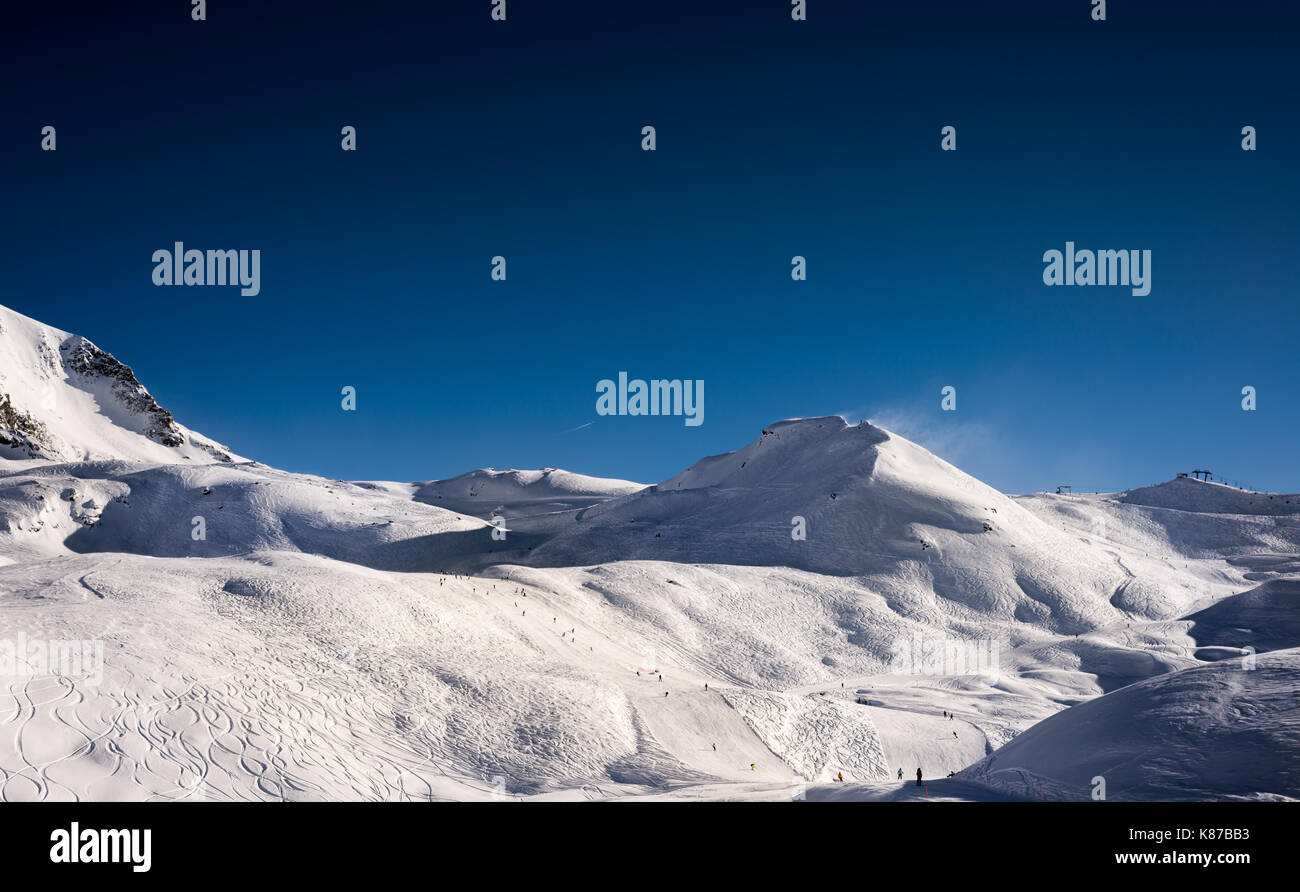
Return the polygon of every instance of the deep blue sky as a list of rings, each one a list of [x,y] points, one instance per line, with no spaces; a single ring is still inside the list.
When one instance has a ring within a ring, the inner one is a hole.
[[[443,478],[476,467],[555,467],[655,482],[707,455],[740,447],[776,418],[835,413],[881,420],[1001,489],[1126,488],[1202,466],[1259,488],[1297,490],[1300,196],[1295,5],[1287,2],[1110,2],[1108,22],[1091,22],[1087,0],[929,4],[810,0],[808,22],[791,22],[787,0],[509,0],[507,23],[490,22],[488,0],[295,4],[210,0],[208,22],[191,22],[188,1],[49,5],[7,13],[0,45],[0,170],[4,199],[0,303],[93,340],[122,359],[182,422],[272,466],[353,479]],[[595,383],[618,373],[705,380],[705,424],[688,429],[679,418],[597,418]],[[1082,247],[1151,249],[1154,289],[1142,299],[1121,288],[1046,288],[1041,254],[1070,240]],[[151,253],[179,240],[194,248],[261,248],[263,290],[153,287]],[[339,150],[342,125],[359,128],[359,152]],[[958,127],[958,152],[940,152],[939,129]],[[58,127],[58,151],[38,150],[42,125]],[[793,254],[809,258],[808,282],[790,281]],[[1240,151],[1242,125],[1258,127],[1259,151]],[[640,128],[658,127],[658,152],[640,151]],[[508,282],[490,281],[490,257],[508,258]],[[958,387],[958,411],[940,412],[942,386]],[[1259,410],[1240,410],[1242,386],[1258,387]],[[358,388],[358,412],[340,410],[342,386]]]

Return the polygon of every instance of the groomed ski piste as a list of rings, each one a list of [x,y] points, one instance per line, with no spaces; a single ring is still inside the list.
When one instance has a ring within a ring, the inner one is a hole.
[[[0,307],[0,801],[492,800],[554,799],[1047,801],[1092,799],[1101,777],[1108,800],[1297,799],[1300,788],[1300,495],[1250,492],[1187,478],[1121,493],[1006,496],[884,428],[826,416],[772,423],[736,452],[709,457],[654,487],[560,471],[474,471],[451,480],[410,483],[341,481],[285,472],[251,461],[177,423],[118,360],[86,341]],[[951,673],[899,653],[993,654],[992,661]]]

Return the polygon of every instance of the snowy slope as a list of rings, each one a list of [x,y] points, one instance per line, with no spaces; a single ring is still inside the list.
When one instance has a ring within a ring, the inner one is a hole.
[[[1280,494],[1246,491],[1215,482],[1183,477],[1159,485],[1130,490],[1119,495],[1118,501],[1128,504],[1190,512],[1231,515],[1300,516],[1300,494]]]
[[[1116,800],[1201,799],[1211,790],[1216,798],[1300,798],[1300,657],[1300,651],[1288,650],[1260,657],[1254,669],[1247,669],[1239,659],[1167,674],[1141,682],[1075,707],[1043,721],[979,763],[962,772],[959,777],[1036,799],[1090,799],[1096,778],[1105,778],[1106,798]]]
[[[769,424],[760,438],[737,452],[709,458],[664,483],[577,513],[543,542],[524,539],[532,551],[519,558],[539,567],[647,559],[696,564],[777,566],[860,580],[891,613],[937,624],[997,623],[1011,636],[1021,626],[1070,634],[1123,620],[1130,607],[1123,594],[1133,574],[1096,536],[1083,535],[986,486],[909,441],[867,423],[851,426],[834,416]],[[1144,603],[1156,601],[1168,606],[1160,615],[1170,616],[1205,592],[1181,579],[1144,579]],[[807,537],[792,536],[801,518]]]
[[[460,513],[487,519],[497,513],[513,517],[542,515],[584,508],[615,497],[629,494],[645,488],[644,484],[623,480],[591,477],[559,469],[548,468],[539,470],[509,470],[479,469],[448,479],[405,484],[377,482],[367,485]]]
[[[126,462],[24,463],[11,468],[0,462],[0,532],[0,555],[19,556],[98,552],[181,558],[215,557],[264,551],[303,552],[375,568],[399,571],[438,571],[479,553],[490,536],[488,524],[441,509],[393,497],[356,484],[282,472],[254,463],[140,465]],[[196,538],[198,518],[202,519],[202,538]]]
[[[1292,495],[1247,493],[1183,479],[1122,494],[1007,497],[888,430],[827,417],[776,422],[740,451],[707,458],[655,487],[555,471],[474,471],[445,481],[353,483],[285,472],[230,456],[173,420],[124,369],[78,338],[0,310],[6,454],[0,457],[0,801],[76,799],[702,798],[783,799],[806,781],[809,799],[1029,799],[1073,796],[1093,763],[1080,745],[1099,716],[1107,751],[1160,777],[1156,785],[1111,766],[1115,794],[1147,798],[1295,795],[1276,760],[1300,758],[1300,745],[1267,713],[1229,708],[1297,693],[1293,661],[1300,532]],[[914,641],[997,644],[992,674],[905,674],[890,664],[897,645]],[[3,661],[20,637],[102,645],[101,677]],[[1178,719],[1233,746],[1230,770],[1159,758],[1164,736],[1179,735]],[[1225,674],[1249,645],[1277,672],[1241,680]],[[1253,740],[1278,748],[1274,759],[1254,758]],[[919,789],[908,782],[920,766],[935,783]],[[498,512],[506,518],[504,541],[486,520]],[[807,538],[790,535],[801,517]]]
[[[1287,649],[1300,648],[1300,579],[1279,578],[1271,580],[1247,591],[1226,597],[1205,608],[1186,617],[1193,623],[1188,632],[1202,648],[1196,653],[1199,659],[1218,659],[1237,655],[1240,648],[1253,648],[1256,653]]]

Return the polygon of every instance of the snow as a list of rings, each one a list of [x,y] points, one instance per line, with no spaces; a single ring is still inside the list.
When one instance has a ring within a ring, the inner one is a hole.
[[[1204,799],[1208,790],[1218,799],[1295,799],[1300,797],[1300,763],[1295,756],[1300,743],[1300,650],[1292,649],[1260,657],[1254,669],[1244,668],[1239,658],[1157,676],[1064,711],[1036,725],[997,752],[963,772],[960,776],[1028,797],[1064,800],[1090,798],[1097,778],[1104,778],[1107,800]]]
[[[73,379],[57,358],[70,336],[0,308],[0,390],[44,431],[38,457],[13,448],[0,459],[0,639],[102,643],[102,675],[0,669],[0,800],[623,798],[944,800],[1085,798],[1099,773],[1115,798],[1297,798],[1295,712],[1300,521],[1297,495],[1249,493],[1186,479],[1118,494],[1006,496],[886,429],[830,417],[777,421],[738,451],[708,458],[654,487],[560,471],[478,470],[445,481],[353,483],[285,472],[229,455],[177,423],[181,445],[161,444],[108,383]],[[900,641],[997,644],[993,674],[903,675],[890,666]],[[1258,650],[1259,670],[1238,669],[1244,646]],[[1204,739],[1217,741],[1214,759],[1194,753]],[[505,517],[506,541],[493,537],[493,515]],[[807,539],[791,537],[802,517]]]
[[[480,469],[449,479],[407,484],[377,482],[366,484],[395,494],[401,493],[414,500],[485,519],[499,512],[512,514],[545,515],[587,507],[617,496],[626,495],[645,488],[644,484],[623,480],[590,477],[558,469],[547,468],[539,470],[508,470]]]
[[[120,460],[154,463],[187,461],[212,462],[214,451],[239,459],[216,443],[175,423],[174,430],[184,441],[180,446],[167,446],[143,434],[150,421],[124,403],[120,395],[114,392],[114,381],[103,377],[84,377],[70,370],[64,348],[95,347],[81,338],[43,324],[0,305],[0,400],[7,396],[16,410],[36,421],[49,436],[42,439],[42,458],[79,461]],[[19,450],[5,447],[0,436],[0,458],[27,458]],[[152,400],[144,390],[142,398]],[[0,420],[0,435],[5,433]]]
[[[1177,478],[1164,484],[1131,490],[1119,495],[1119,501],[1129,504],[1183,511],[1227,515],[1252,515],[1285,516],[1300,515],[1300,499],[1289,495],[1245,491],[1211,481],[1205,481],[1194,478]]]

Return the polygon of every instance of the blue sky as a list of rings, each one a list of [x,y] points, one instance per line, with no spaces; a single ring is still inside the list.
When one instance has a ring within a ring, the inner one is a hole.
[[[776,418],[837,413],[880,420],[1003,490],[1126,488],[1202,466],[1257,488],[1297,490],[1298,200],[1295,11],[1280,3],[1110,4],[1107,22],[1090,21],[1087,2],[893,5],[811,0],[808,22],[790,22],[787,2],[510,2],[507,23],[489,21],[489,2],[284,6],[223,0],[196,24],[180,3],[127,11],[90,4],[18,13],[6,28],[0,154],[6,209],[0,303],[86,336],[120,357],[182,422],[275,467],[353,479],[430,479],[481,467],[556,467],[655,482],[705,455],[740,448]],[[151,253],[180,239],[190,247],[261,249],[263,290],[153,287]],[[688,428],[680,418],[596,417],[595,383],[618,375],[705,380],[705,424]],[[1045,287],[1042,254],[1069,241],[1094,249],[1150,249],[1153,289]],[[58,151],[39,151],[40,127],[58,126]],[[358,127],[358,152],[339,150],[342,125]],[[940,127],[957,127],[958,151],[940,152]],[[640,151],[642,125],[657,127],[658,151]],[[1240,150],[1244,124],[1258,128],[1259,151]],[[957,387],[958,411],[940,411],[940,389]],[[807,257],[808,281],[791,281],[790,258]],[[507,257],[508,281],[490,280],[492,256]],[[341,411],[342,386],[357,387],[358,411]],[[1241,387],[1257,387],[1258,410],[1241,411]]]

